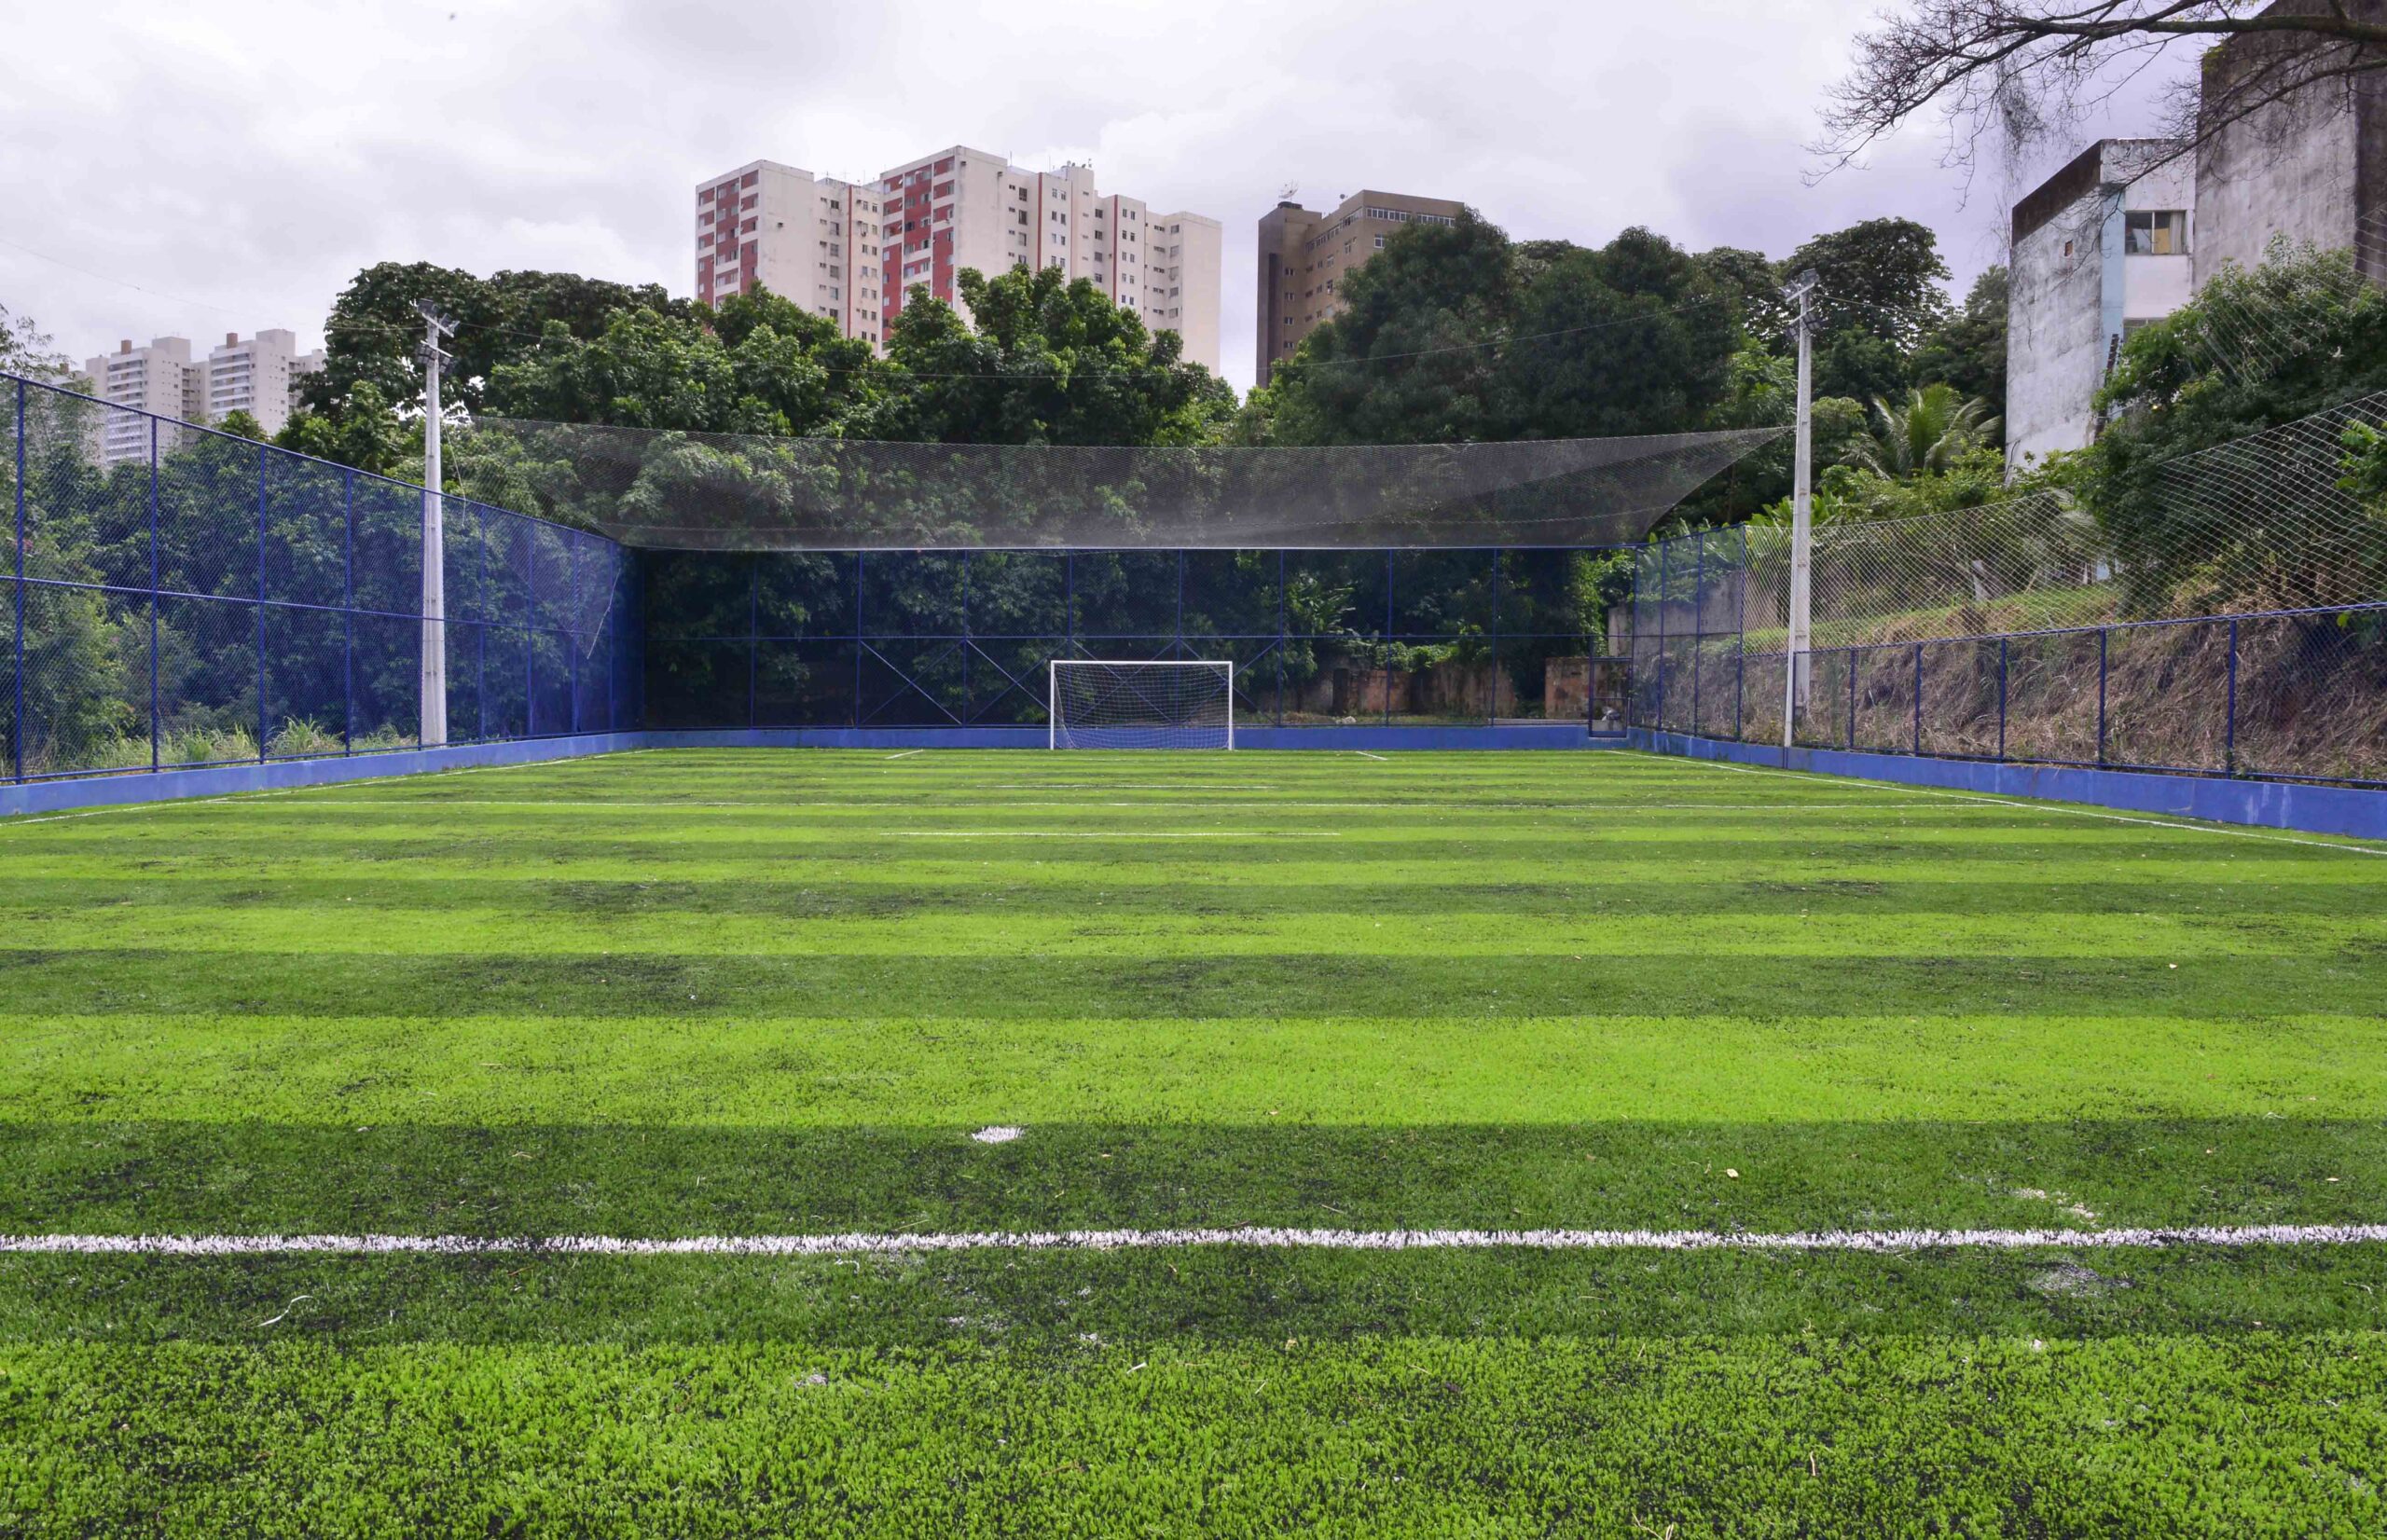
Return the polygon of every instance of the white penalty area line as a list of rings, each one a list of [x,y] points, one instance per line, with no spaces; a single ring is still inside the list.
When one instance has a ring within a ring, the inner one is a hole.
[[[224,1257],[429,1255],[435,1256],[756,1257],[797,1258],[982,1252],[1108,1252],[1203,1248],[1298,1249],[1351,1252],[1482,1251],[1606,1252],[1609,1251],[1901,1254],[1932,1250],[2162,1249],[2188,1247],[2337,1246],[2387,1243],[2387,1225],[2273,1225],[2087,1230],[1928,1229],[1756,1233],[1686,1230],[1361,1230],[1260,1227],[732,1236],[640,1238],[597,1235],[531,1237],[382,1234],[0,1235],[0,1254],[220,1258]]]
[[[1777,776],[1846,786],[1852,783],[1875,788],[1885,793],[1905,793],[2056,816],[2069,816],[2216,835],[2310,846],[2376,857],[2387,855],[2387,846],[2364,846],[2213,824],[2094,810],[2049,802],[2023,800],[1885,781],[1703,760],[1687,761],[1709,768],[1756,776]],[[1801,804],[1784,804],[1784,813],[1800,812]]]

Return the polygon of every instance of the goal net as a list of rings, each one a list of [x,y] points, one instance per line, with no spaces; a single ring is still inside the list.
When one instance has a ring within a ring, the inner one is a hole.
[[[1231,749],[1234,746],[1233,663],[1226,661],[1130,661],[1056,659],[1050,665],[1050,749]]]

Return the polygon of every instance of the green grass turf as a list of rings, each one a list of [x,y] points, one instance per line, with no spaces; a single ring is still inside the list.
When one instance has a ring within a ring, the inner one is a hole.
[[[1621,754],[1177,756],[671,751],[0,826],[0,1231],[689,1234],[1180,1224],[1787,1229],[2372,1221],[2387,1218],[2387,859],[2318,846]],[[2376,1533],[2387,1529],[2387,1247],[2132,1253],[2058,1248],[1893,1257],[1213,1251],[826,1259],[0,1258],[0,1533]],[[1027,1130],[1001,1147],[966,1137],[997,1121]]]

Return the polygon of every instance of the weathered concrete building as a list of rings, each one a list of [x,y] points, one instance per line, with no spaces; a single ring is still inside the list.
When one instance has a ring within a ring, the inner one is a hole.
[[[2262,32],[2240,34],[2207,53],[2201,88],[2207,131],[2192,151],[2163,140],[2108,140],[2092,146],[2015,206],[2009,258],[2008,462],[2089,444],[2099,428],[2092,403],[2130,330],[2176,310],[2226,264],[2257,267],[2277,239],[2353,253],[2364,273],[2387,282],[2387,75],[2353,68],[2353,45],[2311,33]],[[2387,0],[2277,0],[2264,15],[2342,11],[2356,20],[2387,23]]]
[[[2008,378],[2006,420],[2008,463],[2086,446],[2095,434],[2093,399],[2130,330],[2176,310],[2193,293],[2192,265],[2199,234],[2191,160],[2179,144],[2164,140],[2106,140],[2094,144],[2015,206],[2009,252]]]
[[[2327,43],[2290,33],[2242,34],[2212,50],[2206,59],[2203,89],[2207,112],[2226,111],[2246,97],[2262,104],[2209,137],[2199,148],[2196,175],[2196,219],[2204,235],[2195,254],[2195,281],[2200,286],[2227,261],[2247,268],[2258,265],[2276,236],[2328,250],[2352,249],[2366,276],[2387,282],[2387,78],[2375,71],[2316,84],[2271,102],[2277,81],[2298,66],[2328,68]],[[2344,10],[2355,20],[2387,23],[2387,0],[2282,0],[2264,14]]]

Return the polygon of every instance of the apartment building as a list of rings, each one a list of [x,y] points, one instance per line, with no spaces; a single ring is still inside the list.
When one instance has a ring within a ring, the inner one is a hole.
[[[129,338],[121,340],[117,352],[87,359],[83,371],[98,399],[167,419],[201,421],[206,414],[207,374],[204,363],[194,364],[190,340],[180,337],[160,337],[137,349]],[[148,456],[153,434],[148,418],[113,412],[101,414],[94,427],[93,452],[103,466]],[[178,446],[186,435],[174,420],[158,424],[156,445],[161,454]]]
[[[1288,199],[1280,202],[1259,221],[1255,371],[1256,382],[1265,385],[1276,364],[1290,355],[1303,338],[1342,309],[1341,290],[1350,274],[1384,248],[1387,236],[1409,224],[1454,224],[1465,207],[1457,201],[1363,189],[1323,214]]]
[[[1155,213],[1143,200],[1098,191],[1091,166],[1070,165],[1050,173],[1021,170],[998,155],[957,144],[890,170],[869,185],[840,182],[767,161],[757,161],[699,186],[697,206],[697,297],[711,303],[758,284],[838,321],[845,334],[885,343],[913,286],[961,308],[957,277],[964,268],[992,274],[1015,267],[1056,267],[1069,279],[1085,278],[1154,329],[1180,332],[1187,358],[1219,368],[1221,227],[1217,220],[1185,211]]]
[[[157,447],[161,454],[179,447],[188,435],[179,423],[206,424],[235,411],[248,412],[267,433],[277,433],[288,423],[304,376],[324,367],[324,352],[298,353],[295,333],[275,327],[244,341],[233,332],[203,359],[194,359],[191,341],[182,337],[159,337],[142,348],[124,338],[116,352],[87,359],[83,372],[97,398],[166,419],[158,425]],[[150,450],[150,430],[146,418],[106,412],[95,425],[94,454],[103,465],[146,457]]]
[[[297,406],[297,396],[305,377],[324,367],[324,351],[299,352],[294,332],[270,327],[244,340],[236,333],[228,333],[222,345],[212,349],[204,364],[206,390],[203,421],[217,421],[235,410],[249,413],[268,434],[278,433],[286,426]]]
[[[879,233],[880,199],[875,186],[843,181],[772,161],[754,161],[699,185],[695,204],[696,297],[712,305],[759,286],[838,323],[842,335],[878,340],[882,332]]]
[[[890,323],[912,285],[925,285],[931,296],[959,305],[954,279],[966,267],[990,274],[1014,267],[1055,268],[1068,280],[1087,279],[1120,305],[1136,310],[1152,330],[1180,332],[1187,359],[1219,369],[1221,227],[1217,220],[1187,211],[1155,212],[1143,200],[1097,189],[1092,166],[1070,164],[1050,173],[1024,170],[991,153],[957,145],[888,171],[879,183],[886,203],[881,233],[890,256]]]

